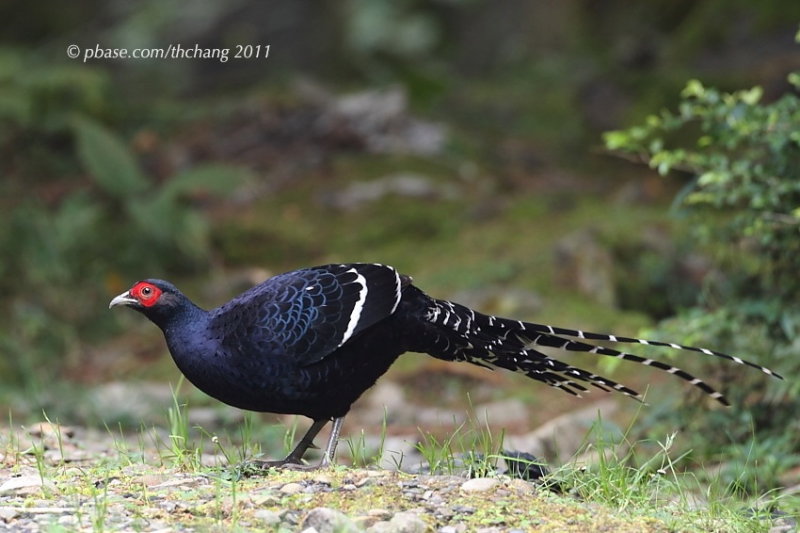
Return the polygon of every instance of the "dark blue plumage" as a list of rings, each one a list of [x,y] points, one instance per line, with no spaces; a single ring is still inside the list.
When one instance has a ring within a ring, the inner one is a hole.
[[[382,264],[334,264],[298,270],[272,277],[216,309],[206,311],[196,306],[173,285],[161,280],[143,280],[113,300],[109,306],[128,305],[141,312],[163,330],[168,348],[181,372],[199,389],[227,404],[248,410],[306,415],[315,422],[287,459],[269,464],[298,463],[320,429],[331,419],[335,423],[321,464],[327,464],[335,449],[341,422],[355,400],[379,378],[404,351],[424,352],[438,358],[512,370],[575,395],[588,391],[587,385],[640,398],[637,392],[611,380],[559,361],[535,349],[539,346],[612,356],[661,369],[689,382],[722,403],[727,403],[723,395],[701,380],[672,365],[584,342],[588,339],[658,345],[694,351],[748,365],[776,377],[781,377],[768,369],[732,356],[701,348],[558,328],[485,315],[455,303],[433,299],[411,284],[411,279]]]

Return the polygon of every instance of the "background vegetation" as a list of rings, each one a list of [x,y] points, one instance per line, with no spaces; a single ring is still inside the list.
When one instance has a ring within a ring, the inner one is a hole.
[[[0,56],[0,335],[0,392],[17,418],[41,411],[98,422],[104,414],[74,407],[90,386],[121,379],[177,379],[157,331],[131,316],[107,312],[107,301],[140,277],[172,278],[204,305],[216,305],[267,273],[332,261],[381,261],[396,265],[429,292],[525,319],[635,335],[644,330],[659,338],[707,346],[754,359],[788,376],[783,384],[737,368],[684,355],[681,364],[711,377],[735,403],[733,410],[713,410],[671,382],[648,392],[652,407],[639,420],[640,435],[659,435],[677,428],[693,463],[723,463],[725,480],[755,493],[792,483],[798,448],[798,300],[799,149],[797,88],[800,50],[793,41],[800,15],[798,2],[690,1],[608,2],[360,1],[319,4],[309,1],[185,3],[145,0],[135,10],[123,2],[7,2],[1,5]],[[270,44],[266,60],[70,60],[65,47],[160,47],[198,42],[203,47]],[[577,405],[524,380],[497,394],[521,396],[546,418]],[[620,367],[619,376],[641,386],[657,378],[632,376]]]

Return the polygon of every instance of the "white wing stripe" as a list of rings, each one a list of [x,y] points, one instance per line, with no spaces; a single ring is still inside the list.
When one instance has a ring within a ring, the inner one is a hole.
[[[361,275],[355,267],[347,271],[347,272],[356,274],[356,278],[355,282],[361,286],[358,299],[355,303],[350,315],[348,325],[338,346],[342,346],[353,334],[358,324],[368,293],[368,289],[366,280],[362,274]]]
[[[395,277],[396,288],[395,295],[395,302],[389,314],[393,314],[396,310],[401,300],[402,296],[402,282],[399,273],[396,269],[392,269],[394,273]]]

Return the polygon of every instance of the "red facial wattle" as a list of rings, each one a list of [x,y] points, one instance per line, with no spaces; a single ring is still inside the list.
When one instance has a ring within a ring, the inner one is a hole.
[[[131,288],[129,292],[132,297],[136,298],[141,305],[145,307],[151,307],[157,303],[162,293],[162,290],[156,286],[147,282],[139,282]]]

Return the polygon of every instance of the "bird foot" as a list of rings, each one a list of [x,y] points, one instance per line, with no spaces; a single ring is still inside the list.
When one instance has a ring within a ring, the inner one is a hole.
[[[296,471],[304,471],[308,472],[317,470],[323,468],[325,468],[329,465],[315,464],[305,464],[291,463],[287,463],[278,468],[287,470]]]
[[[288,458],[281,460],[252,460],[244,462],[238,465],[237,469],[245,475],[256,475],[270,469],[276,469],[296,471],[304,471],[308,472],[329,467],[330,463],[326,462],[322,462],[318,464],[308,464],[302,463],[292,458]]]
[[[262,475],[269,469],[290,469],[293,467],[299,467],[306,466],[288,459],[281,460],[251,460],[242,462],[235,466],[235,470],[241,475],[248,477]]]

